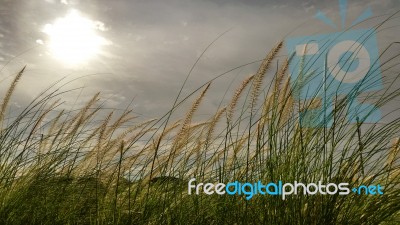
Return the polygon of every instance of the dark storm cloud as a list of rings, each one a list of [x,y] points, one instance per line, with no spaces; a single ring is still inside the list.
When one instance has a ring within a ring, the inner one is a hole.
[[[104,0],[92,1],[66,0],[8,1],[0,0],[0,63],[4,64],[13,57],[36,45],[38,39],[46,41],[46,35],[40,31],[44,25],[64,16],[71,8],[76,9],[91,19],[103,22],[107,30],[100,34],[114,44],[104,47],[104,54],[98,59],[79,69],[64,68],[61,63],[47,55],[45,46],[39,46],[19,56],[10,63],[0,76],[5,76],[7,72],[16,70],[28,63],[27,80],[20,85],[37,85],[37,88],[21,88],[20,102],[36,90],[63,76],[77,77],[97,73],[97,75],[80,79],[72,84],[76,86],[86,86],[86,92],[91,93],[98,89],[110,99],[108,103],[113,107],[122,108],[135,96],[135,111],[151,117],[166,111],[170,106],[190,68],[205,48],[209,44],[220,34],[229,29],[232,29],[217,41],[204,55],[195,69],[184,91],[184,95],[189,93],[215,76],[237,66],[263,58],[267,50],[287,35],[303,35],[333,31],[328,26],[312,18],[318,9],[323,10],[335,23],[339,23],[338,2],[329,0],[317,1],[277,1],[249,0],[245,1],[211,0],[202,1],[164,0],[138,0],[134,1],[124,0],[108,1]],[[214,82],[205,102],[202,113],[212,113],[220,102],[230,82],[237,76],[234,86],[242,79],[256,70],[257,63],[233,72]],[[355,19],[366,7],[371,6],[375,15],[393,13],[400,8],[397,0],[370,1],[349,0],[349,21]],[[392,30],[385,35],[393,35],[397,33]],[[286,55],[284,50],[280,55]]]

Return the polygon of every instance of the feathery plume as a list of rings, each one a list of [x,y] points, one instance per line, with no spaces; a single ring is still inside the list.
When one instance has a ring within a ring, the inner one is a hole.
[[[264,77],[271,64],[272,61],[276,56],[279,51],[283,46],[283,41],[280,42],[270,51],[264,59],[259,68],[256,74],[252,84],[251,101],[250,100],[251,106],[252,110],[254,106],[260,93],[261,88]]]
[[[252,79],[253,79],[255,75],[252,75],[244,80],[235,92],[235,93],[229,105],[227,115],[228,120],[230,121],[232,120],[235,108],[241,95]]]
[[[15,89],[17,84],[22,76],[26,68],[26,66],[24,66],[20,72],[17,75],[14,79],[6,93],[5,97],[3,100],[0,111],[0,119],[1,123],[3,123],[4,115],[7,108],[8,104]]]

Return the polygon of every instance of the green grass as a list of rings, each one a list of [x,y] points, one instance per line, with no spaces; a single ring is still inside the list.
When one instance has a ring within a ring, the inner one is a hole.
[[[263,60],[258,71],[239,86],[231,100],[207,120],[202,122],[194,121],[194,116],[213,82],[208,82],[183,100],[187,100],[199,91],[198,96],[180,121],[171,121],[171,114],[183,103],[177,100],[171,110],[159,119],[146,121],[139,121],[130,110],[111,112],[103,108],[98,94],[78,110],[59,110],[63,103],[58,99],[65,93],[54,85],[35,98],[26,108],[15,115],[8,116],[7,111],[12,94],[24,71],[18,74],[3,99],[1,115],[0,148],[0,224],[400,224],[400,184],[399,140],[400,119],[397,107],[392,113],[396,117],[386,124],[366,124],[363,117],[355,124],[350,124],[346,119],[346,98],[338,98],[332,116],[334,120],[333,126],[326,128],[306,128],[299,125],[299,114],[301,110],[312,108],[314,103],[297,101],[295,94],[298,82],[290,82],[287,73],[290,57],[279,66],[272,83],[268,84],[264,81],[283,43],[279,43]],[[279,196],[267,196],[257,195],[248,201],[243,196],[187,195],[187,181],[194,176],[198,182],[262,181],[311,182],[349,182],[350,186],[364,184],[382,184],[385,194],[381,196],[333,195],[293,195],[284,200]],[[396,87],[370,100],[378,106],[385,106],[393,101],[400,93]],[[397,73],[387,82],[396,83]],[[354,93],[362,91],[355,87]]]

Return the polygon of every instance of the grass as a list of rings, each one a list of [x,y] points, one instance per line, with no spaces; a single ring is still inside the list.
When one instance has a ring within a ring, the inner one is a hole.
[[[265,76],[271,73],[272,65],[284,43],[279,43],[262,61],[258,71],[244,80],[225,107],[220,107],[209,119],[202,122],[194,121],[194,116],[211,87],[213,82],[208,82],[183,100],[187,101],[194,93],[199,95],[179,121],[171,121],[171,114],[183,103],[177,100],[171,110],[158,120],[139,121],[129,108],[120,113],[103,109],[99,93],[78,110],[58,110],[63,103],[60,99],[64,93],[54,85],[43,92],[15,116],[7,114],[12,95],[25,70],[18,73],[2,101],[0,116],[2,125],[0,133],[0,224],[400,224],[400,145],[399,138],[400,121],[398,107],[390,113],[396,117],[387,123],[366,123],[364,118],[357,118],[357,123],[351,123],[345,118],[348,114],[348,99],[335,96],[335,108],[329,116],[334,121],[331,127],[308,128],[300,125],[302,112],[320,105],[317,98],[312,101],[299,101],[296,97],[296,91],[304,84],[304,80],[289,80],[288,69],[293,57],[286,58],[279,66],[270,85],[265,83]],[[198,182],[262,181],[311,182],[349,182],[350,186],[376,184],[383,185],[385,194],[381,196],[349,195],[293,195],[284,200],[279,196],[268,196],[256,195],[249,201],[242,195],[187,195],[187,181],[194,176]],[[399,89],[390,85],[396,82],[398,74],[389,76],[385,87],[390,86],[385,93],[367,98],[381,108],[396,99],[400,93]],[[386,63],[395,61],[396,57],[382,63],[384,75],[390,72],[390,68],[385,68]],[[356,95],[362,92],[362,86],[356,86],[351,92]],[[309,71],[298,71],[304,75]]]

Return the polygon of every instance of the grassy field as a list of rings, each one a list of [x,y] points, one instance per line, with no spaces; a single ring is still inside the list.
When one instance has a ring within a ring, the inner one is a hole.
[[[181,101],[188,101],[193,97],[193,103],[179,121],[172,121],[171,116],[182,103],[178,98],[169,112],[155,120],[140,121],[130,109],[112,112],[104,108],[100,100],[102,94],[97,94],[84,106],[77,110],[61,110],[63,92],[55,86],[50,87],[17,114],[7,113],[19,80],[23,77],[24,70],[17,74],[2,100],[0,114],[0,224],[400,224],[400,143],[399,138],[400,120],[398,108],[392,108],[390,123],[364,124],[364,118],[357,118],[357,123],[351,123],[346,119],[347,103],[346,98],[337,98],[332,114],[333,122],[331,127],[307,128],[300,126],[299,114],[318,105],[318,100],[299,102],[295,96],[298,82],[289,81],[288,70],[291,58],[281,61],[271,84],[264,81],[284,43],[279,43],[267,55],[256,72],[244,80],[225,107],[221,107],[206,121],[194,121],[194,117],[208,91],[212,86],[212,82],[207,83]],[[354,195],[293,195],[284,200],[279,196],[267,196],[257,195],[247,201],[243,195],[187,195],[187,181],[194,177],[199,182],[261,181],[312,182],[348,182],[350,186],[376,184],[384,185],[384,195],[378,196]],[[400,94],[398,87],[389,87],[388,91],[370,100],[380,107],[387,105]],[[385,84],[396,83],[397,75]],[[354,88],[354,93],[360,92],[359,88]]]

